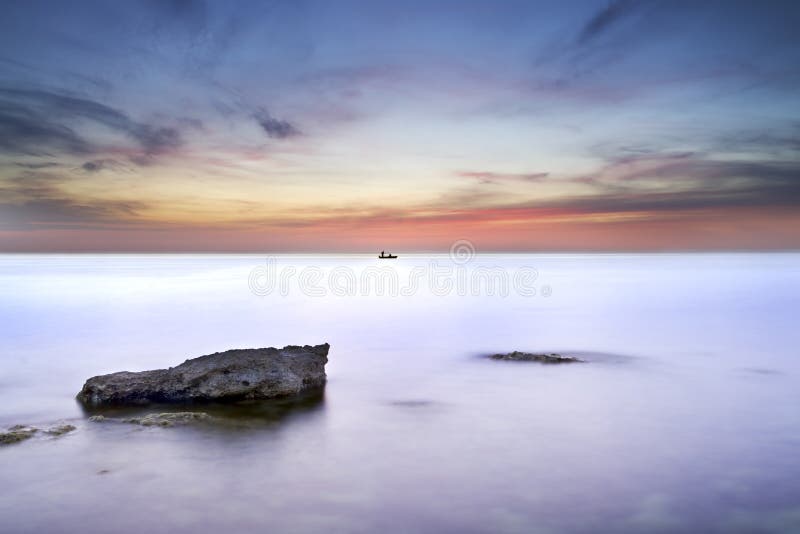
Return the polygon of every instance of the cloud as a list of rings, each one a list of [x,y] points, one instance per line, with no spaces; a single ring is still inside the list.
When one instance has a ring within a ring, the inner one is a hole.
[[[47,198],[43,199],[30,200],[20,204],[0,202],[0,230],[48,230],[60,228],[95,228],[99,226],[106,227],[118,223],[125,217],[133,216],[144,204],[137,202],[103,202],[93,201],[81,202],[68,198]]]
[[[592,193],[544,202],[532,202],[525,205],[530,207],[555,208],[576,213],[622,213],[636,211],[656,213],[713,208],[800,208],[800,160],[763,160],[741,161],[713,160],[702,154],[688,153],[619,157],[593,175],[576,177],[572,181],[590,184],[594,189]]]
[[[760,210],[793,211],[800,207],[800,161],[787,160],[781,161],[762,160],[746,162],[709,159],[701,153],[681,152],[660,154],[646,152],[637,157],[626,153],[612,160],[593,174],[569,177],[553,176],[553,182],[568,182],[588,184],[583,193],[545,199],[530,198],[513,202],[495,189],[476,186],[454,188],[430,202],[420,204],[401,210],[388,210],[379,206],[361,206],[357,210],[333,210],[320,205],[311,211],[316,217],[297,224],[309,225],[348,224],[355,226],[377,222],[393,224],[411,220],[421,223],[480,223],[490,221],[520,221],[543,222],[550,220],[566,223],[594,218],[599,221],[637,220],[642,221],[688,216],[692,213],[726,213],[735,218],[735,214]],[[520,182],[530,176],[535,181],[543,179],[547,173],[512,174],[466,171],[457,175],[479,180],[500,178]]]
[[[457,188],[442,196],[434,203],[408,210],[408,218],[433,218],[437,220],[544,220],[552,216],[564,220],[599,215],[636,215],[641,219],[653,219],[705,210],[800,209],[800,162],[794,159],[778,160],[767,159],[746,161],[713,159],[704,154],[689,152],[660,153],[643,150],[636,154],[625,153],[608,159],[608,163],[594,173],[586,175],[553,177],[553,181],[586,185],[584,192],[545,200],[533,198],[519,202],[508,202],[508,196],[499,196],[492,190],[473,188],[467,191]],[[495,173],[464,172],[459,174],[466,177],[495,180]],[[504,175],[516,180],[527,175]]]
[[[86,173],[96,173],[103,170],[126,170],[129,168],[122,163],[114,159],[94,159],[96,160],[85,161],[79,168]]]
[[[34,89],[0,88],[0,151],[33,155],[46,155],[50,151],[81,155],[99,151],[99,147],[94,146],[74,129],[73,125],[86,120],[99,124],[124,134],[135,141],[146,155],[158,155],[174,150],[183,144],[180,133],[176,128],[166,127],[135,121],[123,112],[95,101]]]
[[[787,128],[772,127],[769,131],[742,131],[729,133],[720,137],[715,144],[715,148],[720,151],[754,151],[762,153],[800,152],[800,126],[794,125],[793,127]]]
[[[14,109],[0,102],[0,152],[10,153],[34,156],[50,156],[52,151],[80,155],[89,153],[91,149],[90,144],[69,127],[51,122],[43,116],[27,109]]]
[[[530,183],[540,182],[549,176],[548,172],[526,173],[501,173],[485,171],[464,171],[456,173],[458,176],[476,179],[483,184],[494,184],[505,181],[532,182]]]
[[[777,183],[800,186],[800,161],[793,159],[760,159],[738,160],[715,159],[703,153],[695,152],[675,152],[634,155],[627,154],[609,159],[609,163],[599,169],[593,174],[572,178],[576,181],[613,189],[645,187],[649,188],[660,187],[674,190],[677,186],[691,190],[703,189],[726,190],[731,188],[755,186],[768,186]]]
[[[137,124],[128,132],[139,141],[147,154],[158,154],[166,152],[179,147],[182,143],[180,134],[177,129],[168,127],[157,127],[146,124]]]
[[[92,228],[113,226],[136,218],[137,214],[147,206],[144,202],[138,201],[96,199],[92,198],[78,198],[64,191],[61,186],[63,178],[57,175],[41,172],[25,171],[13,178],[0,182],[0,230],[21,230],[71,228]]]
[[[284,139],[301,135],[301,132],[293,125],[287,121],[274,118],[263,108],[256,111],[254,117],[261,127],[270,138]]]
[[[27,169],[35,170],[60,166],[61,164],[54,162],[43,162],[37,163],[19,162],[15,162],[15,166],[21,167]]]
[[[608,30],[620,21],[632,13],[643,3],[639,0],[614,0],[601,10],[596,13],[586,24],[582,29],[578,36],[577,41],[579,45],[583,45],[596,38],[600,35]]]
[[[104,167],[103,160],[96,160],[94,161],[87,161],[82,165],[82,169],[88,172],[96,172],[100,170]]]

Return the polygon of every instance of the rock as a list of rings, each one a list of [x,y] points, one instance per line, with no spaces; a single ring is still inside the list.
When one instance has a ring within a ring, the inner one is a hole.
[[[547,354],[538,354],[515,351],[510,353],[489,355],[489,358],[496,360],[517,361],[531,361],[549,364],[572,363],[579,362],[583,362],[583,360],[573,357],[553,353]]]
[[[101,415],[92,416],[88,419],[93,422],[100,422],[123,423],[134,424],[144,426],[152,426],[169,427],[199,422],[209,422],[215,420],[212,416],[204,412],[166,412],[162,413],[152,413],[140,416],[121,418],[108,417]]]
[[[0,434],[0,444],[11,444],[26,440],[34,436],[40,430],[34,427],[23,425],[15,425],[6,432]],[[44,431],[47,435],[60,436],[76,429],[74,425],[65,424],[56,426]]]
[[[188,402],[197,401],[231,401],[265,399],[289,396],[324,386],[326,379],[325,369],[329,344],[313,346],[287,346],[282,349],[272,348],[230,350],[187,360],[182,364],[172,368],[139,372],[121,372],[90,378],[76,397],[87,406]]]
[[[168,427],[193,423],[197,422],[208,421],[212,419],[209,414],[202,412],[172,412],[168,413],[155,413],[146,415],[142,417],[136,417],[124,419],[123,422],[145,426],[157,426]]]
[[[20,442],[30,438],[38,431],[38,429],[22,425],[15,425],[6,432],[0,433],[0,444],[4,445],[7,444],[11,444]]]
[[[75,426],[68,424],[62,425],[56,426],[47,430],[46,433],[51,435],[58,436],[68,433],[77,429]]]

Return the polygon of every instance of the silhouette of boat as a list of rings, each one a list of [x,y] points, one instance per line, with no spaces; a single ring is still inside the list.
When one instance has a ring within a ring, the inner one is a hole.
[[[393,259],[397,258],[397,256],[390,253],[388,255],[384,252],[386,251],[382,251],[380,255],[377,257],[380,259]]]

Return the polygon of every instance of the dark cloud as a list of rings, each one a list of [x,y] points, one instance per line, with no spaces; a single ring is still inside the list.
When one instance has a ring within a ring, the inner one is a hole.
[[[687,212],[685,211],[724,208],[800,208],[800,184],[788,182],[776,182],[771,184],[753,185],[747,187],[724,189],[699,189],[689,192],[684,191],[676,192],[663,191],[657,192],[641,191],[637,193],[628,192],[615,194],[611,193],[566,199],[560,201],[530,205],[531,208],[558,209],[559,212],[577,214],[596,214],[642,212],[655,216],[660,213]]]
[[[253,116],[261,127],[270,138],[284,139],[300,135],[301,133],[296,127],[287,121],[274,118],[264,109],[259,109]]]
[[[582,29],[578,36],[577,42],[582,45],[594,39],[612,27],[622,19],[634,12],[643,2],[640,0],[614,0],[592,17]]]
[[[25,171],[14,177],[0,182],[0,229],[7,230],[51,229],[64,228],[84,228],[104,226],[135,218],[139,211],[146,207],[145,203],[137,201],[114,201],[94,199],[80,199],[69,194],[61,186],[65,179],[57,175],[43,172]]]
[[[522,202],[508,203],[492,189],[474,187],[466,190],[457,188],[442,196],[435,204],[423,207],[422,212],[436,212],[443,208],[454,211],[458,217],[465,216],[462,212],[471,213],[479,219],[481,212],[507,212],[522,217],[585,215],[642,212],[648,219],[667,214],[710,209],[800,209],[800,160],[759,160],[743,161],[710,159],[706,154],[689,152],[659,153],[642,150],[643,154],[635,155],[625,153],[609,159],[609,163],[592,174],[570,177],[552,177],[553,182],[581,183],[589,186],[585,193],[549,200],[531,200]],[[459,173],[464,176],[482,179],[485,173]]]
[[[84,120],[88,120],[125,134],[134,140],[147,155],[157,155],[176,149],[183,143],[178,129],[134,121],[125,113],[95,101],[41,90],[29,89],[0,88],[0,151],[36,155],[49,154],[48,150],[81,155],[97,151],[98,147],[93,146],[69,125]]]
[[[38,162],[34,163],[22,162],[15,162],[16,167],[21,167],[27,169],[35,170],[61,166],[56,162]]]
[[[0,202],[0,229],[7,230],[49,230],[63,228],[69,229],[107,227],[124,219],[134,217],[145,205],[140,202],[104,202],[92,201],[82,202],[68,198],[44,198],[40,199],[29,200],[19,204]]]
[[[639,211],[668,212],[693,209],[728,207],[744,208],[783,207],[800,207],[800,160],[729,161],[709,159],[701,154],[677,153],[657,156],[621,157],[600,170],[592,177],[576,177],[574,181],[589,183],[595,188],[594,193],[550,202],[538,206],[555,207],[578,212],[622,212]]]
[[[120,162],[114,159],[94,159],[96,160],[87,161],[81,165],[80,169],[87,173],[95,173],[104,170],[126,170],[127,166]]]
[[[103,164],[102,160],[96,160],[94,161],[87,161],[82,165],[82,169],[88,172],[97,172],[103,168]]]
[[[633,187],[661,185],[667,187],[683,183],[686,187],[723,189],[732,186],[740,186],[744,184],[770,184],[776,182],[800,182],[800,161],[771,159],[757,160],[734,160],[714,159],[703,153],[687,152],[635,155],[623,155],[610,159],[609,163],[593,174],[577,177],[576,181],[594,183],[602,187]]]
[[[91,152],[90,144],[69,127],[49,121],[43,116],[31,110],[11,107],[0,101],[0,152],[37,156],[50,156],[54,154],[50,151],[81,155]]]

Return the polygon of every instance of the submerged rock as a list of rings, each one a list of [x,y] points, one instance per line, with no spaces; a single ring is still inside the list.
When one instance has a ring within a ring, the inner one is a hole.
[[[15,425],[6,432],[0,432],[0,444],[11,444],[20,442],[30,438],[38,431],[38,429],[22,425]]]
[[[134,424],[144,426],[149,426],[170,427],[178,425],[183,425],[200,422],[207,422],[215,420],[212,416],[204,412],[165,412],[161,413],[151,413],[140,416],[121,418],[98,415],[90,417],[88,421],[101,423],[105,422],[112,423],[121,423]]]
[[[325,369],[329,344],[313,346],[287,346],[282,349],[272,348],[230,350],[188,360],[174,368],[139,372],[119,372],[88,379],[76,398],[88,406],[186,402],[197,401],[231,401],[265,399],[290,396],[324,386],[326,379]]]
[[[65,424],[63,425],[59,425],[51,428],[46,431],[46,433],[55,436],[60,436],[73,431],[76,430],[76,427],[70,424]]]
[[[22,425],[15,425],[6,432],[0,432],[0,444],[8,444],[17,443],[28,439],[41,431],[37,428],[32,426]],[[42,432],[52,436],[58,437],[75,430],[75,426],[68,424],[55,426]]]
[[[155,426],[168,427],[212,420],[212,418],[209,414],[202,412],[169,412],[167,413],[156,413],[150,414],[140,417],[135,417],[124,419],[123,422],[145,426]]]
[[[517,361],[531,361],[549,364],[572,363],[579,362],[583,362],[584,360],[569,356],[564,356],[556,353],[544,354],[530,353],[515,351],[510,353],[489,355],[489,358],[496,360]]]

